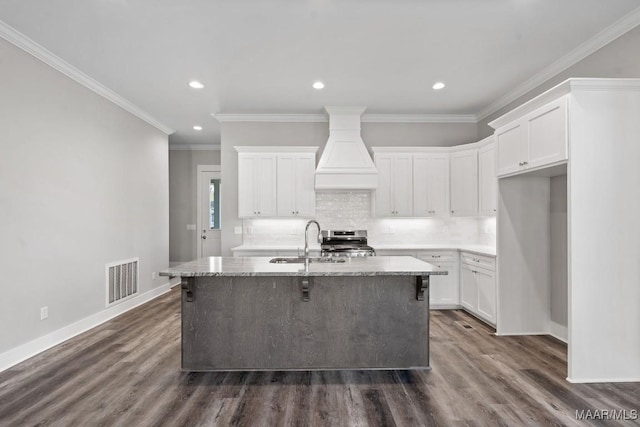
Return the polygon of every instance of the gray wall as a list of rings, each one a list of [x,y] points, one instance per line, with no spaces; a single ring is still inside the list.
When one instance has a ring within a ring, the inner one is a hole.
[[[197,218],[196,212],[197,176],[197,165],[220,165],[220,150],[169,150],[169,239],[170,245],[169,258],[172,264],[190,261],[196,258],[196,245],[199,234],[193,230],[187,230],[187,224],[196,224]]]
[[[561,73],[555,76],[518,99],[478,123],[478,137],[483,138],[492,134],[493,130],[488,123],[552,87],[572,77],[617,78],[640,78],[640,26],[639,26],[600,49]]]
[[[231,255],[230,248],[242,244],[242,235],[234,234],[233,226],[241,226],[243,221],[238,218],[238,188],[237,153],[233,147],[242,145],[255,146],[319,146],[317,158],[318,160],[328,138],[328,123],[267,123],[245,122],[222,123],[221,142],[222,179],[224,183],[222,214],[222,255]],[[457,124],[362,123],[362,136],[367,146],[449,146],[477,141],[477,127],[475,123]]]
[[[152,273],[168,267],[168,144],[166,135],[14,46],[0,39],[0,197],[0,259],[2,263],[3,282],[0,300],[0,353],[4,352],[105,310],[105,263],[140,256],[140,292],[144,293],[167,282],[164,276],[151,281]],[[41,322],[39,309],[48,305],[49,318]]]
[[[550,317],[551,321],[563,326],[568,326],[568,251],[567,240],[568,236],[567,223],[567,175],[562,175],[550,178],[550,234],[551,232],[550,241],[551,245],[550,252]]]

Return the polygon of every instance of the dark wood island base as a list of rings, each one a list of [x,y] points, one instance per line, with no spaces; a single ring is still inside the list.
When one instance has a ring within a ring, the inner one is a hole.
[[[277,276],[277,271],[244,273],[182,276],[182,369],[188,371],[388,369],[429,369],[429,274],[443,274],[431,265],[410,257],[376,257],[375,262],[354,260],[339,266],[310,266],[294,275],[289,271]],[[383,258],[403,258],[414,268],[407,270],[389,268],[399,262],[395,259],[385,264]]]

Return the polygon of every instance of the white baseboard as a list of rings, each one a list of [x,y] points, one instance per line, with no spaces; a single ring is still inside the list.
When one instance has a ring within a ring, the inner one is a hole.
[[[450,310],[461,309],[461,306],[456,304],[431,304],[430,307],[431,310]]]
[[[160,286],[128,300],[120,304],[108,308],[48,334],[0,354],[0,372],[5,370],[52,347],[116,317],[167,292],[171,289],[171,283],[168,282]]]
[[[565,343],[568,343],[568,327],[549,320],[549,335]]]
[[[540,331],[536,332],[531,331],[527,332],[514,332],[508,333],[500,332],[496,332],[495,336],[518,336],[537,335],[535,336],[544,335],[549,335],[549,331]]]
[[[608,378],[586,379],[573,379],[567,376],[566,380],[571,383],[608,383],[631,382],[640,382],[640,377],[630,378]]]

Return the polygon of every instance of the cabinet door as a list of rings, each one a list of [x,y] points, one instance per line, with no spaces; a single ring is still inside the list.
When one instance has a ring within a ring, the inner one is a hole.
[[[296,192],[296,162],[295,155],[291,154],[283,154],[277,156],[277,216],[282,217],[288,217],[295,216],[296,208],[295,198]]]
[[[522,168],[521,164],[528,155],[525,151],[526,143],[525,139],[526,135],[521,121],[510,124],[510,125],[497,129],[495,133],[497,154],[497,175],[500,176],[519,171]]]
[[[477,215],[478,211],[478,175],[477,150],[473,149],[452,153],[450,156],[450,168],[451,185],[450,194],[451,214],[457,216],[466,216]]]
[[[478,153],[479,159],[479,211],[480,215],[495,215],[497,208],[497,181],[495,165],[495,144],[490,144],[479,149]]]
[[[295,179],[296,183],[295,196],[295,208],[296,216],[312,217],[315,216],[315,185],[314,181],[315,173],[315,154],[302,154],[296,156],[295,167]]]
[[[257,192],[256,194],[257,167],[258,161],[257,156],[253,155],[238,154],[238,216],[241,218],[257,216],[256,202]]]
[[[392,195],[394,208],[396,216],[404,216],[402,217],[412,216],[413,212],[413,193],[412,189],[413,177],[412,155],[408,154],[399,154],[394,156],[393,169],[393,191]]]
[[[491,271],[482,269],[476,269],[474,274],[476,280],[478,296],[477,310],[477,314],[492,324],[496,324],[496,292],[495,273]]]
[[[456,268],[457,263],[440,263],[438,264],[433,264],[449,273],[446,275],[434,275],[430,276],[430,304],[437,307],[438,306],[455,306],[459,305],[459,286]]]
[[[568,159],[567,142],[567,97],[563,97],[555,101],[532,113],[525,118],[528,128],[529,141],[528,148],[528,162],[527,167],[534,167],[541,166]]]
[[[259,217],[276,216],[276,156],[273,154],[261,154],[257,156],[257,180],[255,181],[256,203],[257,214]]]
[[[376,211],[377,216],[386,217],[394,215],[394,209],[392,196],[393,172],[393,156],[389,154],[375,154],[375,162],[378,173],[378,186],[375,191]]]
[[[417,154],[413,156],[413,216],[424,217],[433,215],[431,212],[431,208],[429,202],[428,188],[429,186],[429,164],[430,156],[427,154]]]
[[[428,194],[429,206],[429,210],[432,216],[449,216],[449,197],[450,193],[449,182],[450,177],[449,168],[450,159],[448,154],[439,154],[430,156],[427,177]]]
[[[460,292],[461,290],[460,301],[461,305],[474,313],[477,313],[478,297],[478,289],[476,281],[476,275],[469,266],[462,265],[460,269]]]

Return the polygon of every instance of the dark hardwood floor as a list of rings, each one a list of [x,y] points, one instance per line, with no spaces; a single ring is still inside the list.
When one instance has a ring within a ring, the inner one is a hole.
[[[576,410],[640,410],[640,383],[612,384],[571,384],[566,381],[566,345],[550,337],[496,337],[493,330],[461,311],[433,311],[431,319],[431,371],[350,371],[187,373],[180,371],[179,290],[175,289],[169,293],[18,365],[0,374],[0,426],[50,425],[55,426],[187,426],[210,425],[267,426],[277,425],[292,426],[409,426],[432,425],[452,426],[473,425],[640,425],[640,421],[576,421]]]

